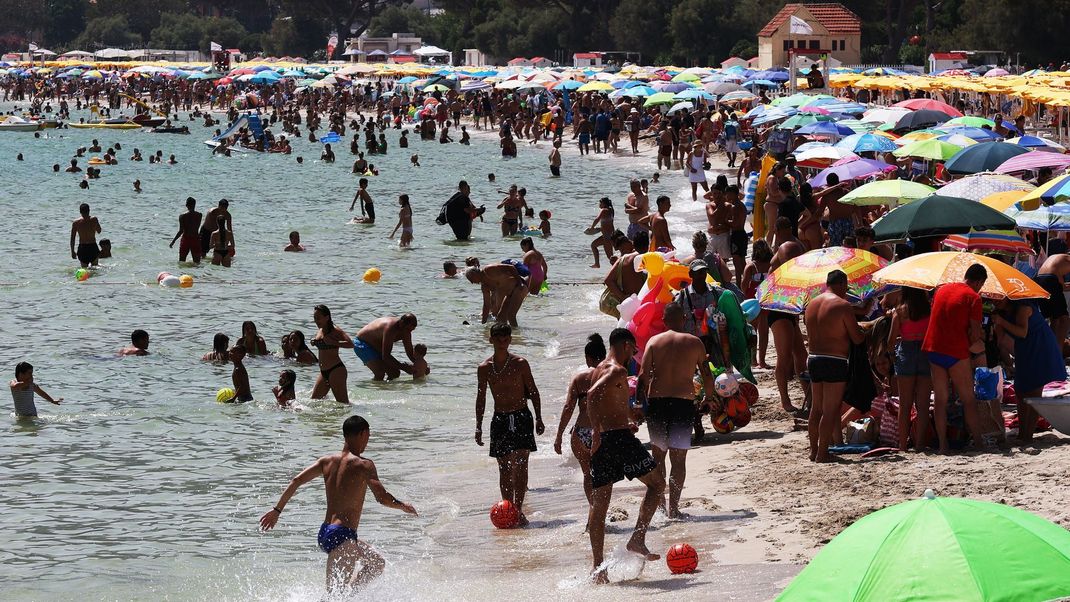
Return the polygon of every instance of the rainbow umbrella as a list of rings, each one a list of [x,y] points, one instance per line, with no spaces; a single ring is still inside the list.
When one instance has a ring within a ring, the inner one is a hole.
[[[948,236],[943,242],[943,246],[961,251],[976,251],[1010,255],[1023,254],[1034,254],[1032,247],[1021,235],[1012,230],[988,230],[984,231],[972,230],[965,234],[956,234]]]
[[[756,294],[762,308],[792,313],[801,313],[810,301],[825,290],[827,274],[837,268],[847,274],[850,294],[865,300],[879,291],[872,279],[872,274],[889,264],[886,260],[866,250],[841,247],[830,247],[809,251],[782,264],[763,281]]]
[[[979,293],[983,297],[993,299],[1007,298],[1013,300],[1033,298],[1048,298],[1049,294],[1026,275],[997,259],[981,255],[952,251],[923,253],[898,261],[885,267],[872,276],[877,286],[902,286],[931,290],[943,284],[964,281],[965,272],[971,265],[980,264],[985,268],[988,276]]]
[[[778,602],[820,601],[835,600],[843,601],[922,602],[944,601],[979,602],[985,601],[1022,602],[1070,597],[1070,531],[1031,513],[1005,505],[960,498],[940,498],[927,489],[923,498],[896,504],[863,517],[832,539],[778,597]]]

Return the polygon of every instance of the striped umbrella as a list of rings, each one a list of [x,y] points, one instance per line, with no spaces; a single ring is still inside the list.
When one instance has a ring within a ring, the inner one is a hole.
[[[878,292],[878,288],[872,280],[872,274],[889,264],[886,260],[866,250],[841,247],[829,247],[810,251],[792,259],[780,266],[767,277],[758,288],[756,295],[762,308],[792,313],[801,313],[810,301],[825,290],[828,272],[838,269],[846,273],[849,284],[849,293],[864,300]]]
[[[972,230],[968,233],[951,235],[943,241],[943,246],[962,251],[979,251],[1010,255],[1023,254],[1034,254],[1033,249],[1025,239],[1013,230],[990,230],[982,231]]]
[[[1070,198],[1070,175],[1064,175],[1059,177],[1055,178],[1031,191],[1031,192],[1021,199],[1021,201],[1029,201],[1034,199],[1038,199],[1046,203],[1053,203]]]

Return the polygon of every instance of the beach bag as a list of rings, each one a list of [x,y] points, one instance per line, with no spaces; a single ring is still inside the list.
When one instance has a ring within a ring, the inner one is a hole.
[[[448,223],[446,215],[446,209],[449,202],[443,204],[440,210],[440,213],[436,219],[436,223],[441,226]]]
[[[620,315],[618,307],[622,301],[616,298],[606,286],[599,299],[599,310],[604,314],[619,319]],[[623,288],[623,278],[622,274],[623,258],[618,260],[614,267],[616,274],[616,279],[618,288]]]
[[[974,393],[977,400],[982,401],[996,400],[999,396],[1000,375],[992,370],[982,367],[975,368],[974,379]]]
[[[899,424],[898,419],[900,406],[898,398],[887,398],[882,412],[880,416],[879,437],[878,436],[879,445],[883,447],[898,447],[899,441]]]

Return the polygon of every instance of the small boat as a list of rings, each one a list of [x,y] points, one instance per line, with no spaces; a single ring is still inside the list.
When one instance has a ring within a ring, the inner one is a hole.
[[[37,131],[41,127],[38,122],[28,121],[20,117],[12,115],[0,122],[0,131],[7,131],[26,132]]]
[[[80,129],[115,129],[122,130],[139,129],[142,127],[140,124],[126,120],[111,120],[107,121],[103,121],[84,123],[68,123],[69,127]]]
[[[54,129],[59,128],[62,124],[62,122],[56,119],[34,117],[26,114],[26,118],[30,121],[39,124],[40,129]]]
[[[130,120],[144,127],[156,128],[163,125],[167,120],[162,117],[151,117],[147,114],[143,113],[139,113]]]
[[[253,149],[249,149],[238,145],[236,146],[228,146],[228,149],[232,152],[244,153],[253,152],[257,152]],[[205,140],[204,144],[214,149],[219,147],[221,143],[215,140]]]
[[[174,127],[176,126],[165,127],[159,126],[161,127],[154,127],[150,132],[157,133],[182,134],[190,134],[191,132],[187,126]]]
[[[1035,408],[1040,415],[1047,419],[1054,429],[1064,434],[1070,435],[1070,398],[1064,396],[1060,397],[1052,397],[1030,398],[1025,400]]]

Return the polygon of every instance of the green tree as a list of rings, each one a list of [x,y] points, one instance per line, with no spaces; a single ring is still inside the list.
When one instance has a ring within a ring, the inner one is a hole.
[[[160,25],[152,30],[150,37],[150,45],[155,48],[172,49],[192,49],[199,48],[200,42],[205,32],[205,24],[203,19],[189,13],[178,14],[168,13],[161,16]]]
[[[726,0],[681,0],[671,12],[669,28],[673,45],[673,53],[689,64],[710,64],[717,60],[726,58],[734,42],[737,38],[732,31],[734,26],[731,21],[733,6]]]
[[[330,31],[336,32],[340,38],[336,52],[342,52],[345,39],[350,36],[358,36],[364,32],[375,17],[388,6],[407,4],[412,0],[279,0],[287,15],[296,16],[300,15],[312,20],[320,21]]]
[[[729,52],[730,56],[738,57],[747,60],[756,57],[758,53],[758,47],[755,39],[741,39],[734,44]]]
[[[45,30],[45,39],[48,44],[55,45],[65,45],[77,37],[84,29],[86,25],[85,4],[83,0],[48,0],[48,21]]]
[[[46,5],[39,0],[0,0],[0,33],[16,34],[16,38],[27,41],[35,41],[40,44],[44,40],[37,39],[33,34],[40,31],[47,25],[49,17]]]
[[[422,37],[430,32],[430,24],[431,18],[422,11],[408,6],[388,6],[370,21],[367,32],[370,36],[381,37],[387,37],[397,32],[410,32]]]
[[[668,35],[668,19],[672,4],[671,0],[622,0],[609,23],[609,30],[615,43],[615,49],[640,52],[642,61],[650,62],[658,52],[664,51]]]
[[[199,47],[204,52],[210,51],[210,42],[220,43],[224,48],[239,47],[248,34],[247,30],[235,19],[229,17],[219,18],[211,17],[204,19],[204,31],[200,40]],[[257,49],[242,49],[247,51]]]
[[[279,57],[293,54],[297,51],[299,38],[297,28],[292,18],[283,17],[275,19],[269,32],[262,35],[261,42],[264,51],[269,55]]]
[[[132,44],[139,44],[150,39],[152,31],[160,25],[162,15],[168,13],[180,14],[188,11],[187,3],[183,0],[96,0],[88,4],[88,11],[87,16],[92,20],[119,16],[123,16],[126,20],[129,30],[138,35],[139,40]]]
[[[86,25],[85,30],[75,39],[74,46],[91,50],[107,47],[130,47],[141,43],[141,37],[130,29],[129,23],[124,15],[114,15],[107,17],[99,17],[91,19]]]

